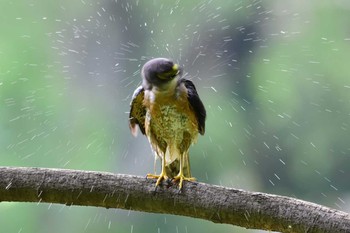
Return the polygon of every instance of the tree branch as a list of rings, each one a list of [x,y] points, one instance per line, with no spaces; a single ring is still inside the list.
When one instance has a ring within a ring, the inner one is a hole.
[[[185,182],[183,189],[179,191],[177,186],[171,182],[165,181],[155,190],[155,180],[148,180],[142,177],[102,172],[81,171],[57,169],[37,168],[0,167],[0,201],[35,202],[58,203],[69,205],[81,205],[123,209],[157,213],[164,213],[199,218],[219,223],[226,223],[248,228],[270,230],[283,232],[332,233],[350,233],[350,214],[308,202],[292,198],[256,192],[252,192],[195,182]]]

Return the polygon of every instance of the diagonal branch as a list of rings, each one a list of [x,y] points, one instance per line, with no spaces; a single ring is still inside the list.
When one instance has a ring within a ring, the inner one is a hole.
[[[155,189],[155,180],[148,180],[142,177],[102,172],[83,171],[56,169],[40,168],[0,167],[0,201],[33,202],[59,203],[69,205],[79,205],[126,209],[148,212],[172,214],[199,218],[219,223],[226,223],[248,228],[270,230],[283,232],[332,233],[350,233],[350,214],[308,202],[292,198],[262,193],[252,192],[201,183],[185,183],[183,188],[180,192],[172,182],[163,182],[161,186]]]

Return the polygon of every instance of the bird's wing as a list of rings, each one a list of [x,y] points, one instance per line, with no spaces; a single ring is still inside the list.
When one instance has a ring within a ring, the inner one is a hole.
[[[129,127],[131,131],[132,135],[136,137],[138,132],[137,125],[138,125],[143,135],[144,133],[145,135],[145,123],[146,109],[144,105],[143,106],[144,94],[144,88],[140,85],[134,92],[130,105],[129,122]]]
[[[201,100],[200,99],[195,87],[192,81],[186,79],[182,79],[181,82],[183,82],[186,88],[187,88],[188,96],[188,100],[191,106],[195,113],[198,123],[198,129],[200,134],[204,136],[205,130],[206,110]]]

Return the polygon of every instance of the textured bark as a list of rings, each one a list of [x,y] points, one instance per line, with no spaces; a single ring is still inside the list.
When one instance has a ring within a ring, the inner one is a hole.
[[[268,230],[284,232],[311,233],[350,233],[350,214],[312,203],[288,197],[252,192],[195,182],[184,182],[183,190],[179,191],[177,185],[170,182],[164,181],[161,186],[155,189],[155,180],[148,180],[142,177],[101,172],[38,168],[22,168],[0,167],[0,201],[33,202],[59,203],[69,205],[79,205],[132,210],[157,213],[164,213],[199,218],[215,222],[235,225],[247,228]]]

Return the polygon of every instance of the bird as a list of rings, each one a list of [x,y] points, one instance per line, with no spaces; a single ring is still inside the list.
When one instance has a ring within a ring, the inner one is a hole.
[[[147,136],[148,140],[155,155],[161,159],[161,172],[159,175],[153,174],[147,174],[147,178],[157,179],[156,184],[156,188],[164,180],[170,179],[178,183],[178,186],[181,191],[183,185],[183,181],[193,181],[197,180],[191,174],[189,156],[189,149],[191,145],[197,142],[198,134],[204,135],[205,131],[206,110],[198,94],[194,83],[190,80],[182,77],[183,71],[182,67],[171,60],[166,58],[155,58],[146,62],[143,66],[141,72],[142,84],[134,91],[130,105],[129,120],[129,126],[132,135],[136,137],[139,129],[143,135]]]

